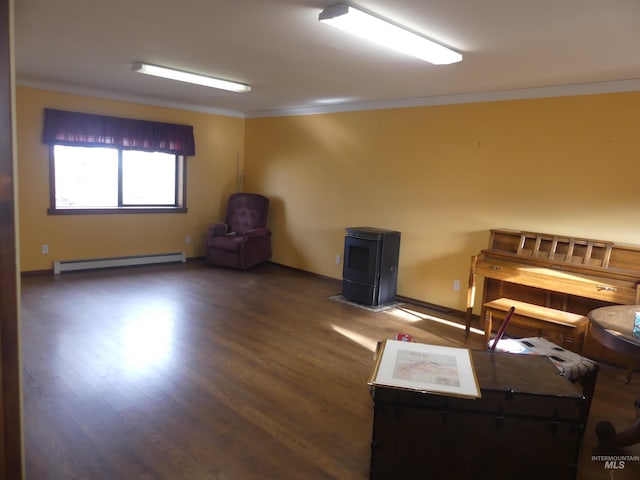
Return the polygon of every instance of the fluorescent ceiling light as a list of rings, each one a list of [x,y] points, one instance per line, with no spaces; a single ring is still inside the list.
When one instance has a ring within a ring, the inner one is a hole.
[[[251,91],[251,86],[244,84],[182,71],[170,68],[147,64],[141,62],[133,63],[132,70],[141,73],[205,86],[235,92],[247,92]]]
[[[340,3],[324,9],[319,16],[319,20],[382,45],[413,56],[437,65],[456,63],[462,60],[461,54],[373,15],[345,3]]]

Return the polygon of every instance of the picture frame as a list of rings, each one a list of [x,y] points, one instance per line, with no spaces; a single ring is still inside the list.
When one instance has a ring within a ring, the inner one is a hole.
[[[382,342],[378,351],[375,364],[368,382],[368,385],[411,390],[419,392],[463,397],[468,398],[480,398],[481,394],[475,369],[469,349],[410,342],[391,340],[387,339]]]

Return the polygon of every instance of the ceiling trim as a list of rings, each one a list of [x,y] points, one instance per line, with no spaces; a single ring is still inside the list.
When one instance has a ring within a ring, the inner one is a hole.
[[[640,91],[640,79],[634,79],[556,86],[505,90],[492,92],[458,94],[369,102],[316,106],[254,112],[247,113],[245,118],[256,118],[282,116],[297,116],[330,113],[399,108],[486,102],[572,96]]]
[[[170,101],[153,97],[121,93],[117,92],[73,85],[64,84],[21,78],[16,78],[16,84],[20,86],[86,96],[126,102],[190,111],[240,118],[245,118],[245,113],[230,110],[208,107],[184,102]]]
[[[332,113],[442,105],[557,97],[640,91],[640,78],[602,82],[556,86],[506,90],[490,92],[458,94],[367,102],[303,107],[251,112],[246,113],[181,102],[169,101],[157,98],[121,93],[71,85],[17,78],[15,83],[20,86],[107,99],[191,111],[240,118],[260,118],[282,116],[299,116]]]

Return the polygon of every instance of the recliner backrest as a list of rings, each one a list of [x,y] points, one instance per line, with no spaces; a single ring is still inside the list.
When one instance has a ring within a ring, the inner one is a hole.
[[[235,233],[242,234],[251,229],[259,227],[266,227],[269,204],[269,199],[259,194],[247,193],[235,193],[230,196],[228,201],[226,221],[230,231]]]

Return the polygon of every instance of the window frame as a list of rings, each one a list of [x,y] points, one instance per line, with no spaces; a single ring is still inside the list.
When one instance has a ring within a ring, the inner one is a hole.
[[[122,150],[130,150],[146,151],[141,149],[130,148],[126,149],[118,146],[96,145],[95,148],[115,148],[118,152],[118,206],[102,208],[76,208],[70,207],[60,208],[56,207],[55,174],[55,160],[54,149],[56,145],[66,145],[62,143],[49,143],[49,179],[50,205],[47,211],[47,215],[85,215],[108,214],[138,214],[161,213],[187,213],[187,156],[175,153],[176,163],[175,194],[175,205],[171,206],[143,205],[127,206],[122,203],[123,196],[122,167]]]

